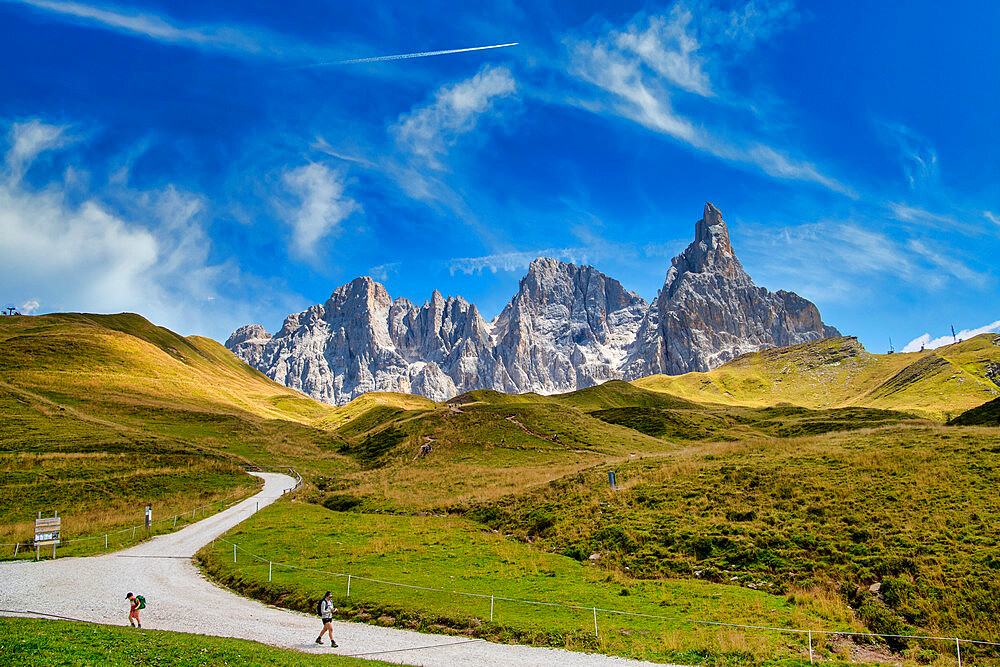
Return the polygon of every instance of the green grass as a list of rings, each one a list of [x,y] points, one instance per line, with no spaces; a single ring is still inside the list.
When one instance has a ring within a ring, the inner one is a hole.
[[[927,353],[871,355],[847,337],[745,355],[711,372],[606,384],[558,396],[472,391],[452,401],[454,409],[418,396],[372,392],[336,409],[275,384],[209,339],[178,336],[135,315],[100,316],[69,314],[0,319],[0,543],[28,538],[36,511],[60,510],[66,539],[100,534],[137,523],[149,503],[157,519],[253,491],[239,463],[293,465],[306,479],[296,508],[326,528],[302,543],[294,530],[252,522],[246,540],[290,548],[289,556],[311,557],[304,549],[337,534],[362,555],[328,551],[318,556],[326,568],[357,566],[387,577],[401,565],[440,588],[454,576],[464,584],[574,598],[587,596],[600,606],[626,602],[729,620],[848,623],[880,630],[911,628],[922,632],[998,637],[1000,555],[993,526],[998,525],[997,429],[936,425],[998,395],[999,337],[987,335]],[[351,614],[391,624],[694,662],[755,662],[795,658],[802,646],[714,631],[614,626],[597,641],[580,615],[534,623],[526,612],[507,609],[493,624],[464,599],[413,601],[392,589],[352,603]],[[218,562],[211,565],[235,588],[294,606],[310,603],[304,582],[262,588],[259,573],[242,580]],[[480,522],[440,517],[374,516],[378,513],[461,513]],[[58,548],[62,555],[103,551],[86,542]],[[606,488],[607,470],[618,470],[621,491]],[[880,597],[864,592],[875,581],[884,585]],[[434,447],[429,457],[414,458],[425,442]],[[323,506],[354,511],[333,516]]]
[[[179,667],[201,667],[219,665],[302,667],[309,665],[376,665],[384,663],[330,655],[309,655],[272,647],[251,641],[154,630],[143,630],[78,622],[0,617],[0,664],[27,665],[39,667],[101,665],[126,667],[136,665],[173,665]]]
[[[331,512],[321,507],[283,500],[265,509],[226,536],[241,548],[235,564],[231,545],[218,542],[197,555],[209,575],[245,595],[308,612],[325,590],[334,590],[341,618],[406,628],[482,637],[493,640],[532,643],[689,664],[742,664],[801,658],[805,651],[801,641],[769,631],[741,632],[678,622],[598,614],[599,638],[594,637],[593,612],[496,600],[490,622],[491,595],[674,617],[782,627],[850,629],[852,616],[846,604],[814,592],[802,593],[796,598],[693,579],[643,580],[572,558],[544,552],[458,517],[402,516]],[[346,578],[274,566],[269,584],[267,562],[255,560],[246,551],[267,559],[323,571],[353,574],[348,598]],[[357,576],[448,591],[432,592],[365,581]],[[455,594],[450,591],[480,594],[478,598]]]
[[[985,426],[1000,426],[1000,397],[965,412],[949,421],[949,425],[963,425],[970,426],[974,425]]]
[[[1000,387],[989,372],[1000,364],[1000,335],[984,334],[972,339],[926,352],[882,355],[868,353],[856,339],[848,337],[826,339],[783,348],[770,349],[744,355],[706,373],[690,373],[679,376],[654,375],[634,381],[635,386],[694,401],[747,406],[773,406],[783,402],[802,407],[817,408],[857,406],[905,412],[942,422],[1000,395]]]
[[[0,543],[29,539],[36,513],[60,512],[66,540],[109,533],[141,521],[144,505],[151,504],[158,518],[254,490],[257,482],[249,481],[239,463],[296,464],[304,472],[349,469],[358,465],[336,451],[343,439],[310,423],[330,416],[335,410],[278,385],[241,362],[216,342],[197,337],[183,338],[134,314],[106,316],[68,314],[33,317],[13,317],[0,319],[0,507]],[[67,548],[73,554],[87,543]]]
[[[764,590],[824,588],[851,602],[873,631],[898,634],[929,633],[999,641],[1000,635],[1000,538],[994,528],[1000,521],[1000,434],[996,430],[931,426],[899,426],[860,432],[793,439],[763,439],[692,446],[671,456],[622,463],[567,477],[529,492],[473,506],[467,514],[494,529],[534,541],[536,548],[575,554],[602,553],[604,566],[645,578],[698,576],[713,581],[735,581]],[[621,490],[612,492],[607,485],[606,469],[616,469]],[[879,599],[866,592],[877,581],[883,585]]]

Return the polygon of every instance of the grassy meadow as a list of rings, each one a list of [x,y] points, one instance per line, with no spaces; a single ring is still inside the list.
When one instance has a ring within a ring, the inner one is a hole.
[[[634,381],[636,386],[698,401],[733,405],[772,406],[783,403],[809,408],[843,407],[850,406],[895,410],[940,421],[945,421],[1000,395],[1000,388],[993,379],[1000,368],[1000,335],[984,334],[968,340],[925,352],[885,354],[872,354],[865,350],[856,339],[849,337],[834,338],[747,354],[707,373],[690,373],[679,376],[654,375]]]
[[[0,544],[27,538],[36,511],[60,510],[66,539],[99,535],[140,522],[144,505],[152,504],[157,519],[205,505],[207,514],[257,488],[240,464],[291,465],[306,479],[303,489],[241,526],[235,539],[250,552],[308,567],[455,591],[635,611],[660,616],[788,627],[954,636],[1000,641],[1000,547],[995,527],[1000,519],[1000,432],[994,427],[1000,367],[1000,336],[986,335],[926,353],[872,355],[846,337],[746,355],[708,373],[613,382],[557,396],[471,391],[445,404],[403,394],[371,392],[340,408],[324,405],[272,382],[210,339],[178,336],[135,315],[64,315],[0,318]],[[594,637],[592,612],[495,601],[493,622],[482,599],[356,582],[346,600],[346,587],[281,569],[272,583],[260,562],[237,561],[219,544],[199,556],[210,575],[245,594],[294,608],[309,608],[320,589],[342,590],[344,616],[368,622],[697,664],[761,664],[804,659],[802,638],[599,613],[599,635]],[[953,664],[949,646],[892,640],[873,647],[842,639],[816,641],[824,660]],[[102,540],[60,546],[62,555],[104,551]],[[968,659],[1000,665],[997,653],[969,647]],[[619,489],[608,489],[607,472],[616,471]],[[125,534],[110,549],[131,543]]]
[[[333,512],[318,506],[282,499],[227,534],[227,539],[241,548],[234,563],[232,545],[219,541],[199,552],[198,559],[209,575],[244,595],[308,612],[326,589],[335,592],[339,618],[412,629],[480,637],[493,640],[547,645],[686,664],[736,664],[808,657],[804,636],[694,625],[684,622],[597,613],[597,637],[591,607],[667,617],[794,628],[842,630],[862,629],[846,602],[818,590],[797,590],[794,595],[772,593],[691,578],[635,578],[623,571],[545,551],[461,517],[379,515]],[[835,646],[817,639],[816,654],[836,659]],[[490,597],[584,606],[584,610],[495,599]],[[307,571],[268,565],[267,559],[311,569]],[[352,575],[349,598],[347,578],[320,574],[317,570]],[[433,589],[429,591],[379,583],[371,579]]]
[[[309,655],[273,647],[250,641],[154,630],[137,631],[133,628],[51,620],[0,617],[0,663],[35,667],[104,665],[109,666],[162,665],[167,664],[179,667],[203,667],[215,665],[298,667],[317,665],[384,665],[389,663],[370,661],[332,655]]]

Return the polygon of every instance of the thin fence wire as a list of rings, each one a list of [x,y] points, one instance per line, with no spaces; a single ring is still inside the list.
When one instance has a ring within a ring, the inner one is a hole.
[[[961,643],[995,647],[1000,647],[1000,643],[982,640],[935,636],[856,632],[850,631],[789,628],[728,623],[680,617],[667,616],[599,607],[592,605],[559,603],[429,587],[361,576],[351,573],[337,572],[303,566],[272,560],[247,550],[235,543],[220,537],[217,540],[233,546],[235,559],[236,553],[240,552],[271,567],[279,567],[346,579],[350,581],[361,581],[407,589],[447,594],[471,598],[490,600],[492,609],[495,601],[537,606],[556,607],[594,613],[595,636],[598,634],[597,614],[604,614],[648,619],[665,622],[682,623],[702,626],[731,628],[765,632],[774,632],[798,635],[808,638],[811,652],[813,644],[812,637],[816,635],[885,639],[889,638],[939,641],[955,643],[959,656]]]
[[[220,512],[241,502],[246,498],[235,500],[227,503],[223,502],[240,493],[235,492],[209,503],[193,507],[190,513],[186,511],[164,518],[153,520],[151,524],[175,522],[180,519],[195,518],[200,510],[202,517],[206,516],[205,510],[213,507],[218,503],[222,503],[218,511]],[[105,540],[106,545],[110,537],[115,536],[128,532],[146,528],[145,522],[133,526],[129,526],[115,531],[110,531],[93,536],[61,540],[59,545],[97,540]],[[286,466],[261,466],[247,465],[242,467],[249,472],[263,472],[280,471],[284,473],[288,473],[296,479],[296,483],[294,487],[284,490],[282,494],[297,490],[303,483],[301,476],[293,468]],[[8,543],[0,543],[0,547],[22,548],[27,551],[36,547],[29,538],[20,542]]]

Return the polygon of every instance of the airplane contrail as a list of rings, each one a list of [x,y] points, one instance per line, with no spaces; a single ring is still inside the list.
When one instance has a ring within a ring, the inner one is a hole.
[[[518,45],[518,42],[511,43],[445,50],[390,55],[332,61],[298,66],[297,68],[317,67],[326,66],[356,64],[407,59],[450,54],[508,47]]]

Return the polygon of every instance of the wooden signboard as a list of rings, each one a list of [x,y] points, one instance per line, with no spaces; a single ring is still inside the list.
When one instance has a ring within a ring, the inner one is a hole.
[[[55,545],[60,543],[61,518],[57,516],[47,518],[39,518],[35,520],[35,533],[34,544],[36,547],[48,545]]]

